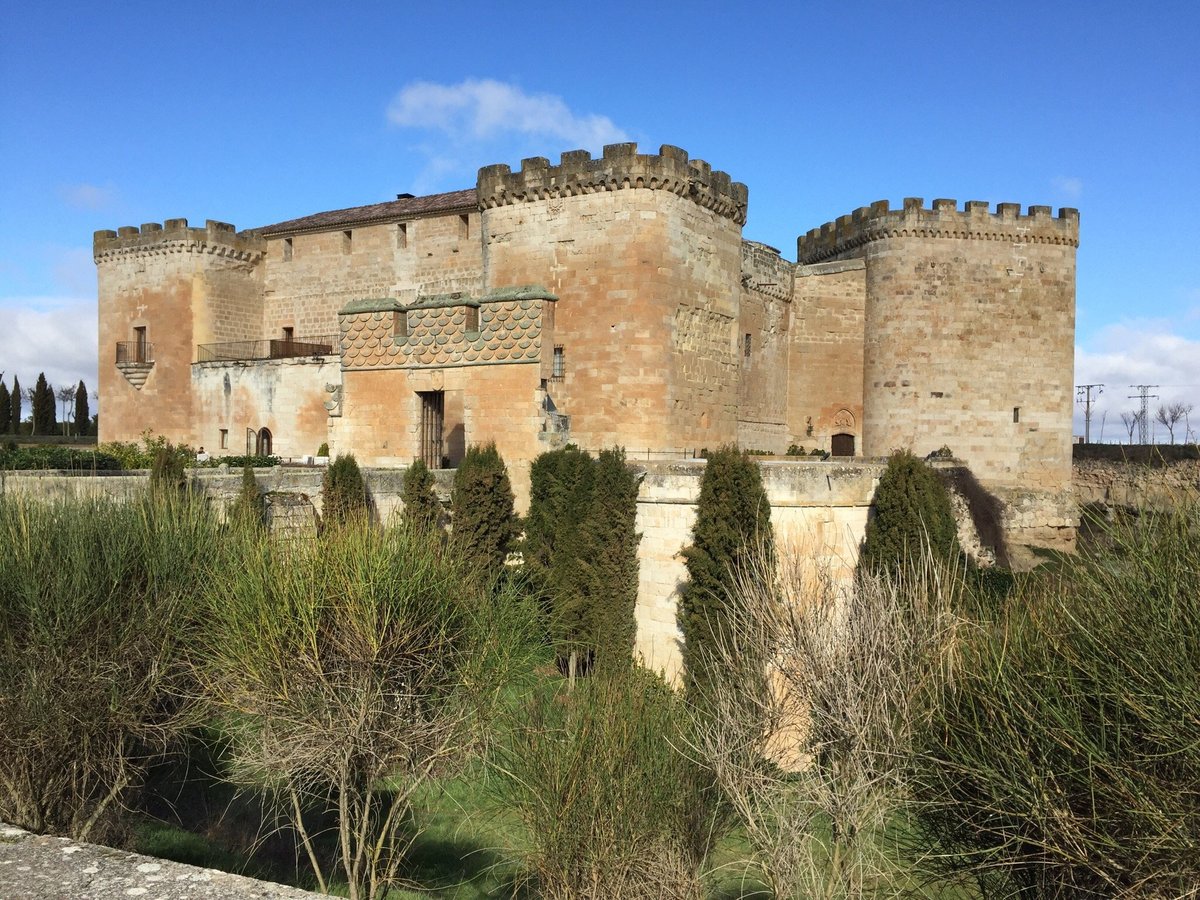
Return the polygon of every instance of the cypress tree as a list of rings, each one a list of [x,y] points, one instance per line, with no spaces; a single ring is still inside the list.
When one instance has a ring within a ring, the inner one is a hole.
[[[21,430],[22,402],[22,391],[18,377],[14,375],[12,391],[10,395],[11,401],[11,418],[10,427],[13,434],[20,434]]]
[[[322,483],[322,521],[325,526],[339,526],[367,513],[368,507],[366,488],[360,469],[353,454],[339,454],[325,471]]]
[[[91,419],[87,390],[84,383],[81,379],[75,391],[75,413],[74,418],[76,433],[80,436],[88,436],[90,427]]]
[[[956,526],[947,489],[932,468],[905,449],[892,455],[873,497],[874,517],[868,522],[859,560],[859,570],[865,572],[898,572],[923,553],[926,545],[936,557],[948,560],[959,554]]]
[[[43,373],[39,373],[35,386],[31,406],[32,434],[49,434],[53,433],[56,422],[54,393]]]
[[[498,575],[502,569],[510,547],[520,530],[514,511],[514,497],[506,467],[493,442],[485,446],[475,445],[469,448],[455,473],[451,502],[453,541],[458,552],[484,577]]]
[[[0,434],[6,434],[10,432],[11,428],[11,399],[7,385],[0,381]]]
[[[266,522],[266,507],[264,495],[256,480],[252,466],[247,462],[243,467],[242,482],[239,492],[229,512],[228,518],[231,523],[257,528],[264,526]]]
[[[692,544],[683,551],[688,577],[681,590],[678,619],[685,641],[684,649],[685,681],[690,695],[701,700],[713,679],[720,677],[712,668],[715,648],[724,623],[735,611],[734,575],[758,548],[769,554],[773,554],[773,534],[770,521],[770,508],[757,466],[735,447],[727,446],[709,455],[702,478]]]
[[[565,660],[572,677],[585,667],[593,652],[596,620],[585,580],[585,561],[593,551],[584,528],[592,507],[595,463],[589,454],[573,445],[541,454],[531,468],[531,502],[526,524],[525,556],[527,567],[550,615],[551,632],[560,660]]]
[[[441,505],[436,495],[434,477],[422,459],[417,459],[407,470],[404,476],[402,497],[403,505],[403,521],[410,527],[419,532],[430,532],[438,530],[441,524]]]
[[[585,559],[585,593],[593,610],[593,641],[596,668],[602,671],[625,669],[631,665],[636,628],[635,615],[639,569],[637,554],[640,537],[636,530],[637,501],[640,479],[626,464],[624,450],[616,448],[600,452],[596,465],[590,512],[584,526],[584,544],[589,551]]]

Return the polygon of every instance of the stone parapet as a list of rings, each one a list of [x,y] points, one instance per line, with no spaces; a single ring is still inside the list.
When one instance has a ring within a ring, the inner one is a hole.
[[[93,254],[96,264],[101,265],[132,256],[156,254],[185,253],[205,254],[228,258],[237,262],[256,263],[262,258],[266,248],[266,241],[255,231],[238,232],[232,224],[207,219],[204,228],[190,227],[186,218],[167,219],[164,223],[146,223],[139,226],[123,226],[116,231],[100,230],[94,233]]]
[[[896,237],[947,238],[1024,243],[1057,244],[1077,247],[1079,239],[1079,212],[1072,208],[1060,208],[1056,218],[1048,206],[1030,206],[1025,216],[1020,213],[1020,204],[1000,203],[993,214],[986,201],[967,201],[961,211],[954,199],[935,199],[931,208],[925,208],[922,198],[906,198],[901,209],[891,210],[887,200],[881,200],[811,230],[797,240],[797,261],[802,265],[820,262],[852,251],[868,242]]]
[[[477,185],[480,206],[485,209],[531,201],[627,189],[663,190],[693,201],[740,225],[746,222],[748,190],[745,184],[733,181],[727,173],[714,169],[704,160],[690,160],[685,150],[664,144],[657,155],[638,154],[636,143],[606,145],[601,158],[595,160],[585,149],[562,153],[559,166],[551,166],[548,158],[536,157],[523,160],[520,171],[515,173],[505,163],[479,169]]]

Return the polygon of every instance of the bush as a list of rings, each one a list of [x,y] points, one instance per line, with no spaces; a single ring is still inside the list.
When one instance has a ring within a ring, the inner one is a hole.
[[[279,805],[278,816],[290,820],[323,892],[340,873],[354,897],[383,897],[394,883],[411,839],[410,799],[426,779],[453,772],[490,734],[499,693],[527,663],[529,619],[516,597],[491,598],[457,556],[407,529],[376,529],[357,517],[309,542],[262,541],[252,534],[235,532],[227,543],[230,559],[216,572],[196,660],[198,681],[230,744],[225,763],[235,783],[268,789]],[[305,826],[323,817],[331,817],[338,840],[328,842]]]
[[[280,465],[282,461],[280,457],[273,455],[237,455],[235,456],[209,456],[205,461],[196,461],[191,464],[201,468],[215,468],[225,465],[231,469],[244,467],[248,465],[254,468],[272,468]]]
[[[1059,573],[1023,581],[996,621],[981,617],[958,649],[956,664],[930,699],[931,717],[915,760],[915,791],[927,851],[952,871],[971,873],[1000,896],[1018,890],[1032,896],[1186,896],[1200,883],[1200,639],[1200,514],[1194,505],[1182,512],[1115,525],[1104,548],[1067,560]]]
[[[175,446],[169,442],[165,442],[154,450],[149,479],[150,491],[182,491],[187,485],[185,466],[192,457],[191,451],[186,448]]]
[[[485,446],[476,445],[469,448],[455,473],[451,502],[453,541],[458,553],[483,577],[492,578],[501,572],[511,545],[520,532],[520,526],[514,512],[514,496],[505,465],[493,442]]]
[[[404,476],[402,497],[403,507],[403,520],[408,526],[418,531],[427,533],[441,530],[442,510],[441,504],[436,494],[434,477],[422,459],[413,462],[406,471]]]
[[[690,760],[683,750],[689,742],[685,703],[660,679],[640,669],[622,675],[589,679],[570,692],[554,686],[535,694],[512,724],[510,742],[501,749],[498,786],[500,803],[519,814],[530,836],[525,856],[541,898],[665,898],[700,897],[698,870],[725,826],[720,799],[708,772]]]
[[[734,447],[725,447],[709,455],[702,478],[692,544],[683,550],[689,580],[681,588],[679,623],[684,636],[684,665],[688,689],[701,697],[707,688],[709,679],[720,675],[707,669],[716,658],[712,649],[735,601],[731,593],[735,573],[749,552],[761,549],[769,559],[773,542],[769,505],[757,466]]]
[[[83,450],[78,450],[52,445],[18,449],[14,443],[10,447],[0,448],[0,470],[58,470],[80,472],[119,470],[123,468],[120,460],[106,453]]]
[[[873,499],[874,515],[868,522],[859,560],[859,569],[865,572],[898,572],[923,555],[926,547],[938,558],[949,561],[960,553],[956,527],[947,489],[933,470],[909,451],[900,451],[893,454],[880,480]]]
[[[179,454],[185,465],[190,465],[196,456],[192,448],[183,445],[173,446],[163,435],[156,436],[148,429],[142,432],[140,442],[108,442],[98,445],[97,450],[101,453],[119,460],[121,469],[151,469],[158,452],[170,446]]]
[[[328,458],[329,454],[329,446],[327,442],[322,442],[317,451],[316,456],[323,458]]]
[[[139,784],[148,762],[166,749],[188,722],[188,707],[178,701],[186,686],[180,650],[190,639],[196,601],[207,576],[216,536],[214,524],[202,503],[167,494],[158,500],[118,504],[77,500],[48,504],[0,497],[0,660],[0,819],[33,831],[101,841],[120,837],[120,813]]]
[[[256,481],[253,468],[248,464],[243,467],[241,488],[230,508],[228,518],[232,522],[240,523],[252,527],[260,527],[266,524],[266,505],[264,495]]]
[[[352,454],[340,454],[324,472],[322,483],[322,525],[328,527],[342,526],[353,520],[365,519],[368,511],[368,503],[365,482],[355,458]]]

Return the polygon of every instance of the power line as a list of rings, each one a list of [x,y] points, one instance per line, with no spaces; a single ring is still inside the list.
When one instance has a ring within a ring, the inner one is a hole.
[[[1150,395],[1148,391],[1160,385],[1129,385],[1138,391],[1138,395],[1128,395],[1127,399],[1140,399],[1140,410],[1138,416],[1138,424],[1139,444],[1146,444],[1146,432],[1148,421],[1148,400],[1153,399],[1158,399],[1158,395]]]
[[[1092,394],[1093,389],[1095,389],[1097,398],[1103,394],[1103,390],[1104,384],[1100,383],[1077,385],[1077,403],[1083,403],[1085,412],[1085,444],[1090,444],[1090,427],[1093,403]]]

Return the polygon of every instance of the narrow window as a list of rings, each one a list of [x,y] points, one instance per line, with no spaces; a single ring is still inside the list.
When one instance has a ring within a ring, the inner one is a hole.
[[[352,243],[352,231],[348,230],[342,232],[342,252],[346,254],[351,253]]]
[[[751,355],[752,337],[750,333],[745,333],[743,341],[743,353],[744,359],[750,359]]]
[[[459,239],[467,239],[469,236],[469,215],[465,214],[459,216]]]
[[[1020,423],[1020,407],[1013,407],[1013,415],[1012,419],[1013,423]]]
[[[401,223],[397,225],[396,238],[396,248],[403,249],[407,248],[408,242],[407,223]]]
[[[284,240],[283,247],[283,261],[291,261],[293,257],[293,239],[289,237]]]
[[[470,335],[477,335],[479,331],[479,308],[468,306],[465,311],[465,330]]]
[[[393,312],[393,338],[407,338],[409,335],[408,312],[404,310],[398,310]]]
[[[143,363],[147,362],[148,349],[147,336],[147,326],[134,327],[135,338],[134,355],[134,362],[139,363]]]
[[[552,377],[559,380],[565,376],[565,355],[563,346],[556,346],[553,348],[552,367]]]
[[[220,436],[219,443],[220,450],[228,449],[228,429],[221,428],[219,431]]]

